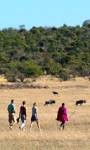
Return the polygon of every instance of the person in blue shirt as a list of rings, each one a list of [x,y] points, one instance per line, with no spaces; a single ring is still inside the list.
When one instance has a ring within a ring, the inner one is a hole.
[[[31,120],[30,127],[31,128],[32,127],[32,123],[35,122],[36,122],[38,128],[41,128],[39,127],[38,116],[37,107],[36,103],[33,103],[32,112]]]

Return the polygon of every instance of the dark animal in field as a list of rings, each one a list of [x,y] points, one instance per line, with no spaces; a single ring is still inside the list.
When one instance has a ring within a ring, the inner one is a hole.
[[[87,102],[85,101],[87,100],[77,100],[76,103],[76,105],[81,105]]]
[[[46,103],[43,105],[54,104],[55,104],[55,100],[49,100],[44,102]]]
[[[51,92],[55,95],[58,95],[58,92],[54,91]]]

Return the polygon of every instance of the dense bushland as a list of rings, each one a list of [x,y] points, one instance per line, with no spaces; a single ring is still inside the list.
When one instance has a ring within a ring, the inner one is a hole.
[[[63,26],[58,28],[54,27],[34,27],[30,30],[26,30],[24,26],[20,26],[20,28],[18,29],[10,28],[1,30],[0,33],[0,74],[4,74],[8,80],[9,81],[15,81],[18,79],[23,82],[25,77],[37,77],[43,74],[50,74],[58,77],[64,80],[67,80],[73,77],[78,76],[90,76],[90,24],[85,22],[86,23],[83,23],[82,27],[78,26],[73,27],[64,25]]]

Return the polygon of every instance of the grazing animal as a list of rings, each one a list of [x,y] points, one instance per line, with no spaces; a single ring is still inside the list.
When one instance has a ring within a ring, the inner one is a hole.
[[[55,100],[47,100],[49,101],[45,101],[45,105],[51,104],[55,104]]]
[[[51,92],[55,95],[58,95],[58,92],[55,91]]]
[[[87,102],[85,101],[87,100],[77,100],[76,103],[76,105],[81,105]]]

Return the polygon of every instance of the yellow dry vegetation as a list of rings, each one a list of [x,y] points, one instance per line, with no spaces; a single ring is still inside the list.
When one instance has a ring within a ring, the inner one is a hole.
[[[54,150],[90,150],[90,81],[87,79],[78,78],[74,81],[61,82],[57,79],[56,79],[49,77],[42,77],[44,78],[40,78],[34,83],[42,85],[47,85],[48,87],[49,88],[45,88],[37,89],[39,88],[31,89],[0,89],[0,150]],[[16,114],[18,118],[19,108],[23,100],[25,100],[27,104],[27,123],[25,131],[20,131],[17,124],[15,124],[12,131],[8,129],[8,121],[7,106],[9,103],[11,99],[15,99],[16,109]],[[69,119],[68,123],[67,123],[64,131],[60,130],[59,125],[56,120],[56,116],[58,108],[62,102],[66,102],[65,103],[68,109],[69,115]],[[29,128],[31,113],[31,109],[33,102],[37,102],[39,117],[40,124],[41,130],[37,129],[36,124],[34,124],[30,132]],[[86,99],[87,103],[81,106],[75,106],[75,101],[78,99]],[[56,100],[56,105],[44,106],[44,102],[49,99],[53,99]],[[53,95],[52,91],[56,91],[60,94],[58,95]]]
[[[6,83],[7,81],[7,80],[2,74],[0,77],[0,83]]]

